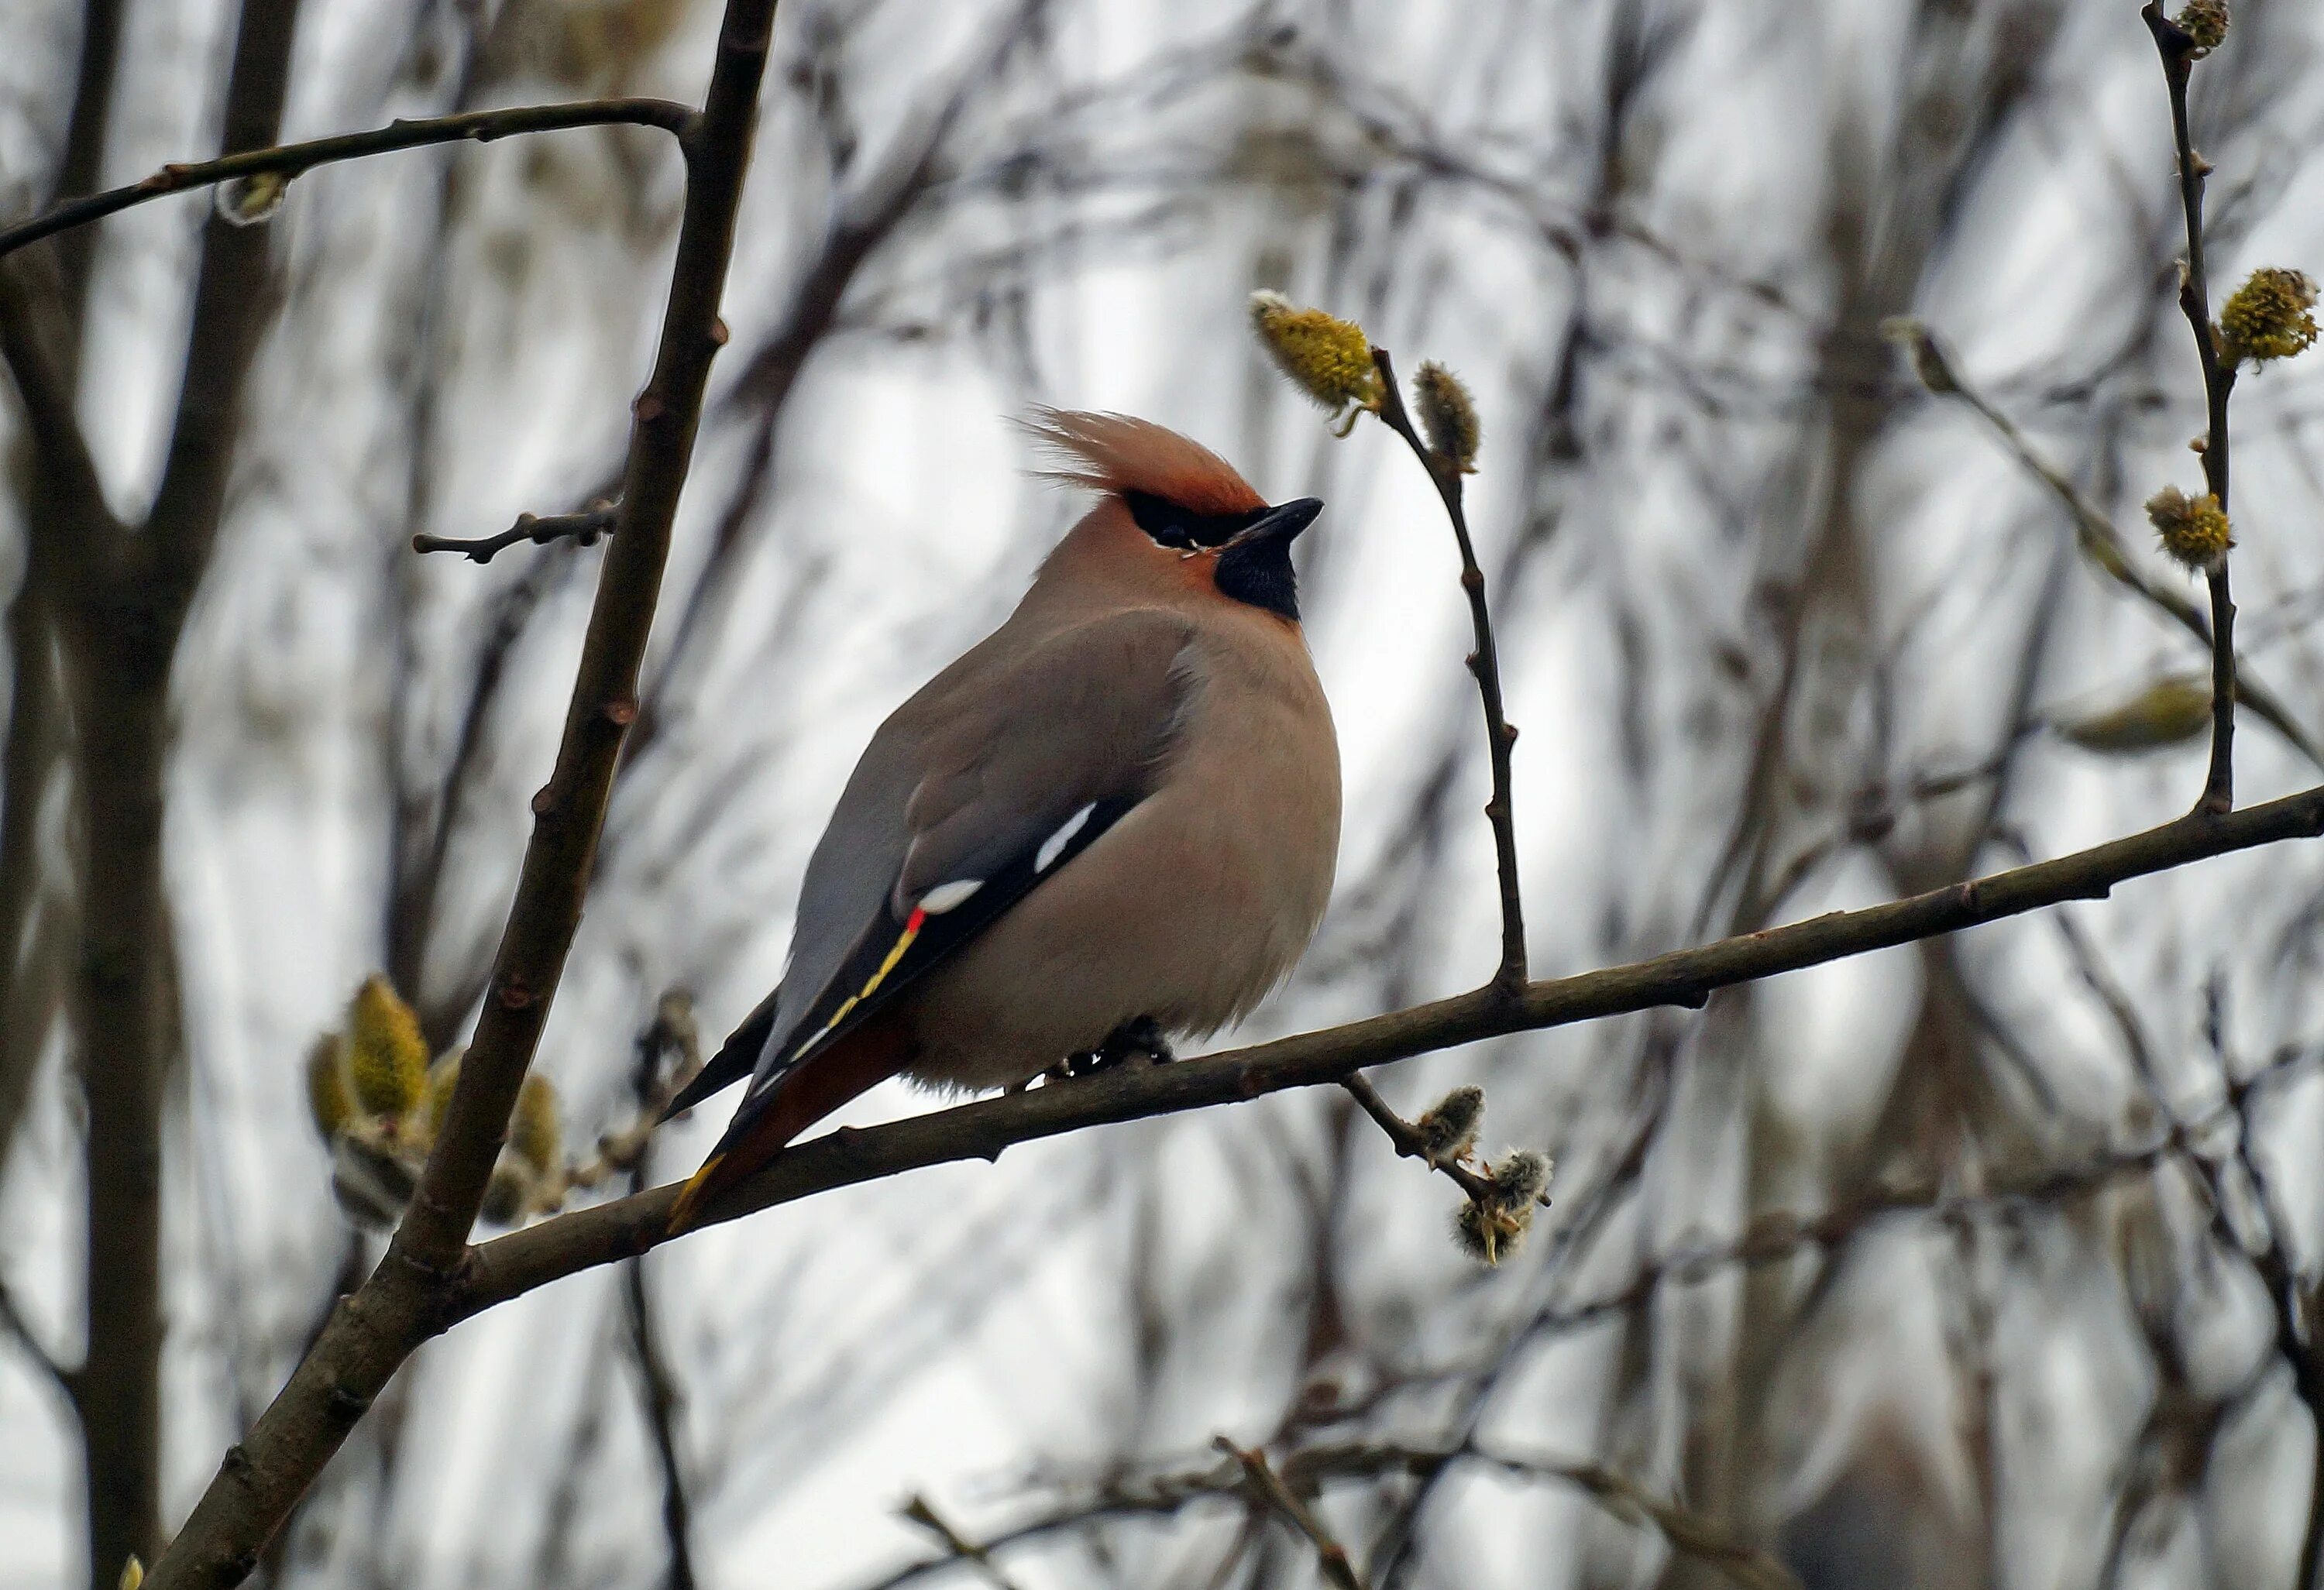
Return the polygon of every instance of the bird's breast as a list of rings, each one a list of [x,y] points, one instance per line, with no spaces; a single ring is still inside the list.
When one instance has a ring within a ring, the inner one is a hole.
[[[1279,657],[1197,644],[1188,649],[1193,690],[1150,794],[1100,840],[1010,910],[925,984],[910,1003],[920,1051],[911,1069],[921,1080],[978,1089],[1018,1082],[1068,1054],[1094,1048],[1122,1022],[1150,1016],[1174,1034],[1204,1035],[1244,1016],[1290,971],[1321,922],[1335,872],[1341,814],[1340,758],[1328,708],[1304,649],[1292,645]]]

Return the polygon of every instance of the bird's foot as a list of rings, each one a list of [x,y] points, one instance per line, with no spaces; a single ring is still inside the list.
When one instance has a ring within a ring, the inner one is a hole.
[[[1176,1058],[1159,1024],[1150,1016],[1140,1016],[1120,1025],[1097,1049],[1071,1056],[1052,1072],[1065,1078],[1077,1078],[1102,1073],[1127,1065],[1147,1065],[1167,1063]]]

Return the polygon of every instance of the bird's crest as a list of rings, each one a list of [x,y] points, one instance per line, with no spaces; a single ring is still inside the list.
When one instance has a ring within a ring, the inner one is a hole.
[[[1037,408],[1023,426],[1060,466],[1041,472],[1046,478],[1100,492],[1148,493],[1197,512],[1221,514],[1249,512],[1265,506],[1265,501],[1224,459],[1192,440],[1163,427],[1120,414],[1084,412]]]

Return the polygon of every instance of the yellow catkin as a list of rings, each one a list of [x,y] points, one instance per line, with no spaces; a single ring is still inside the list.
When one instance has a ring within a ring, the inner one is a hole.
[[[2268,362],[2293,357],[2308,350],[2318,340],[2319,327],[2313,312],[2318,300],[2317,285],[2301,271],[2265,267],[2254,272],[2223,306],[2220,325],[2223,351],[2231,362]]]
[[[2229,7],[2227,0],[2189,0],[2173,19],[2175,25],[2191,40],[2200,51],[2207,52],[2224,41],[2229,27]]]
[[[373,975],[359,988],[349,1007],[346,1040],[349,1075],[355,1104],[364,1114],[375,1117],[401,1117],[420,1101],[425,1087],[429,1062],[428,1049],[415,1015],[383,976]]]
[[[2055,721],[2059,737],[2084,749],[2103,754],[2126,755],[2179,745],[2203,734],[2211,725],[2212,692],[2208,678],[2175,675],[2156,680],[2126,701],[2088,715]]]
[[[1376,409],[1380,401],[1379,380],[1367,336],[1360,326],[1317,308],[1294,305],[1278,293],[1262,290],[1250,296],[1250,312],[1256,335],[1285,375],[1334,414],[1349,408]]]
[[[418,1129],[425,1141],[430,1144],[441,1132],[457,1080],[465,1048],[450,1050],[430,1067],[427,1075],[422,1105],[417,1117]]]
[[[549,1078],[536,1073],[528,1075],[521,1085],[512,1118],[508,1142],[510,1149],[539,1177],[546,1180],[557,1172],[563,1155],[558,1096]]]
[[[2173,486],[2159,492],[2146,502],[2146,511],[2166,554],[2190,569],[2209,570],[2220,565],[2233,544],[2229,519],[2216,496],[2207,493],[2193,498]]]
[[[1434,451],[1464,473],[1475,473],[1481,434],[1480,424],[1471,394],[1455,374],[1441,363],[1431,361],[1422,363],[1414,379],[1415,407],[1421,419],[1423,431]]]
[[[523,1160],[505,1154],[496,1163],[486,1188],[480,1212],[486,1221],[499,1226],[512,1226],[521,1222],[531,1209],[539,1186],[538,1178]]]
[[[346,1074],[344,1042],[337,1033],[320,1035],[309,1051],[306,1064],[306,1081],[311,1117],[318,1132],[327,1142],[347,1127],[354,1112]]]

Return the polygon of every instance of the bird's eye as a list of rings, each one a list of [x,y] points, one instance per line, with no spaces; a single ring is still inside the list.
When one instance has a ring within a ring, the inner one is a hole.
[[[1155,494],[1131,490],[1121,493],[1135,522],[1158,545],[1184,552],[1220,547],[1249,525],[1254,514],[1203,514]]]

